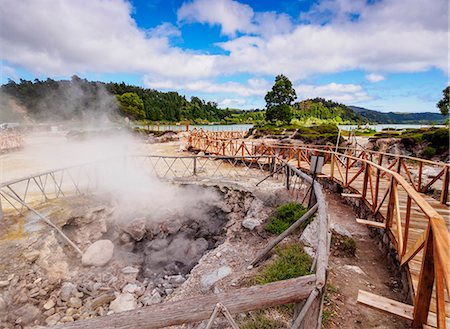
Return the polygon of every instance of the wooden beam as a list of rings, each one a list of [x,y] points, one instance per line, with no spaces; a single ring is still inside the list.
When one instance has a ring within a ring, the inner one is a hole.
[[[384,229],[386,228],[386,224],[381,222],[373,221],[357,218],[356,217],[356,222],[360,224],[362,224],[374,227]]]
[[[233,314],[295,302],[307,298],[315,287],[316,275],[309,275],[293,279],[247,288],[243,288],[227,293],[221,293],[204,296],[199,296],[177,301],[159,304],[105,316],[63,324],[52,328],[65,329],[80,328],[87,329],[109,328],[124,329],[144,328],[148,329],[179,325],[204,320],[210,317],[217,303],[221,303]]]

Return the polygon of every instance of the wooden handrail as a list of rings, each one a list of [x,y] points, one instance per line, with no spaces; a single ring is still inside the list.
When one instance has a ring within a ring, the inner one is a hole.
[[[438,317],[445,316],[445,311],[442,307],[444,300],[443,292],[444,286],[450,297],[450,234],[443,217],[427,201],[417,190],[421,191],[423,164],[433,165],[443,167],[445,171],[444,185],[441,194],[441,203],[445,204],[448,193],[449,174],[448,170],[450,164],[435,162],[429,160],[380,152],[365,151],[359,154],[340,153],[329,147],[313,146],[300,146],[267,144],[261,143],[265,148],[273,150],[272,154],[278,154],[285,157],[287,161],[296,159],[299,168],[304,157],[307,163],[311,155],[323,154],[327,160],[331,160],[331,174],[335,180],[347,187],[355,180],[356,176],[372,168],[376,169],[376,181],[374,187],[370,173],[365,173],[364,185],[371,184],[372,210],[376,212],[380,211],[384,198],[378,205],[379,181],[384,176],[390,177],[390,185],[385,195],[389,198],[387,221],[396,220],[396,233],[394,237],[402,265],[408,263],[420,250],[429,246],[422,260],[422,268],[420,272],[418,291],[425,292],[422,296],[417,295],[416,298],[431,298],[430,285],[435,281],[442,291],[436,294],[438,301]],[[429,229],[426,234],[415,243],[413,247],[408,248],[409,226],[409,219],[405,219],[405,228],[402,227],[400,208],[398,193],[400,187],[408,196],[406,217],[411,216],[411,203],[415,203],[423,214],[423,218],[427,220]],[[403,167],[407,178],[411,180],[411,175],[403,163],[405,159],[419,162],[419,180],[417,189],[412,182],[408,182],[400,173]],[[423,312],[428,312],[429,301],[419,300],[427,305],[425,311],[423,305],[417,309],[417,317],[414,321],[415,325],[427,322]],[[382,165],[382,157],[395,157],[397,162],[386,168]],[[379,154],[378,164],[367,158],[367,153],[374,153]],[[356,174],[352,172],[349,178],[350,170],[355,164],[360,168]],[[248,155],[255,155],[259,148],[255,147]],[[363,198],[366,202],[370,202],[365,193]],[[391,226],[387,224],[387,229],[393,233]],[[234,142],[245,143],[245,141],[232,140]],[[437,179],[427,184],[432,185]],[[339,175],[335,174],[335,166]],[[375,194],[373,198],[373,188],[375,188]],[[366,190],[370,187],[364,186]]]

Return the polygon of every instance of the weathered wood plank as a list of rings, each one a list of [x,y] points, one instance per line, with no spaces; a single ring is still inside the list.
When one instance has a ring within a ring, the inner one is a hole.
[[[360,224],[364,224],[365,225],[374,227],[379,228],[385,229],[386,228],[386,224],[381,222],[372,221],[358,218],[356,218],[356,222]]]
[[[153,328],[158,328],[192,322],[202,321],[210,317],[217,303],[223,304],[228,310],[232,314],[244,312],[288,303],[297,302],[308,297],[315,287],[316,275],[309,275],[293,279],[272,283],[265,285],[239,289],[232,292],[215,294],[211,295],[194,297],[178,301],[164,303],[102,317],[93,318],[60,325],[52,328],[57,329],[69,329],[78,328],[89,329],[108,328],[125,329],[144,328],[148,329]]]

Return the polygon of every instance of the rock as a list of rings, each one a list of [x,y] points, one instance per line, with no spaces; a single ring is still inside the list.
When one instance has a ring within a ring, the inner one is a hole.
[[[338,234],[345,237],[352,238],[352,236],[351,234],[346,228],[339,224],[335,223],[332,228],[332,233]]]
[[[113,255],[114,248],[114,244],[109,240],[98,240],[89,246],[82,256],[82,264],[85,266],[103,266],[109,262]]]
[[[23,255],[28,262],[32,262],[36,261],[39,257],[40,256],[40,252],[36,250],[34,250],[27,252],[23,253]]]
[[[247,218],[243,220],[242,225],[245,228],[252,230],[261,224],[262,223],[258,220],[254,218]]]
[[[60,291],[60,295],[59,296],[62,301],[68,301],[74,293],[76,291],[76,287],[73,283],[69,282],[65,282],[62,286]]]
[[[63,323],[74,322],[74,320],[72,316],[68,315],[64,316],[63,318],[61,318],[60,322]]]
[[[50,316],[45,319],[45,323],[49,326],[51,326],[56,325],[59,320],[60,320],[61,316],[60,314],[56,313]]]
[[[134,220],[127,226],[125,230],[135,241],[138,241],[142,240],[146,233],[146,223],[145,219],[138,219]]]
[[[48,310],[54,307],[55,305],[55,301],[53,299],[49,299],[43,306],[44,309],[47,310]]]
[[[7,306],[5,301],[3,297],[0,296],[0,313],[4,312],[5,311]]]
[[[223,266],[218,269],[202,276],[200,282],[203,289],[207,290],[217,282],[227,276],[231,273],[231,268],[227,266]]]
[[[265,218],[265,213],[264,206],[261,200],[257,199],[254,199],[248,207],[248,211],[246,216],[242,223],[242,226],[250,230],[252,230],[261,224],[262,220],[262,218]]]
[[[38,317],[41,313],[39,309],[35,306],[31,304],[25,304],[25,305],[15,310],[14,313],[17,317],[15,323],[24,326],[33,323]]]
[[[299,242],[304,245],[304,250],[307,254],[313,258],[314,258],[315,254],[315,252],[317,249],[319,224],[317,219],[313,221],[303,230],[303,231],[299,239]]]
[[[139,269],[131,266],[126,266],[128,267],[124,267],[121,272],[124,274],[135,274],[137,275],[139,271]]]
[[[0,281],[0,288],[6,287],[11,283],[7,280],[3,280],[5,281]]]
[[[162,301],[162,297],[161,296],[157,290],[154,290],[151,296],[145,296],[142,302],[146,306],[159,303]]]
[[[132,294],[128,293],[122,293],[117,296],[115,300],[111,302],[110,306],[110,310],[116,313],[134,309],[138,306],[137,305],[135,298]]]
[[[71,297],[69,300],[68,305],[69,307],[76,308],[80,308],[82,306],[82,302],[80,298],[76,297]]]
[[[365,273],[359,266],[351,265],[345,265],[343,266],[344,268],[357,273],[363,275],[365,275]]]
[[[136,292],[136,291],[140,289],[140,287],[138,285],[130,283],[129,283],[123,287],[122,292],[126,293],[130,293],[132,294]]]
[[[181,275],[172,275],[174,276],[169,276],[167,279],[170,284],[177,287],[181,285],[186,281],[184,277]]]
[[[113,293],[106,293],[102,295],[101,295],[90,302],[90,308],[94,310],[95,309],[105,304],[109,303],[115,299],[115,297]]]
[[[165,294],[168,295],[172,294],[174,290],[175,289],[169,288],[167,289],[165,289]]]

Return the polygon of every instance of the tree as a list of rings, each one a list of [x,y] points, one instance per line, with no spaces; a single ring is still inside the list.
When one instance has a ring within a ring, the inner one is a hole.
[[[438,108],[439,108],[442,115],[446,116],[449,114],[450,100],[450,86],[448,86],[442,91],[443,95],[442,99],[436,104]]]
[[[275,79],[275,83],[273,86],[271,91],[267,92],[265,97],[266,105],[266,119],[273,122],[278,120],[287,123],[289,123],[292,118],[291,104],[296,98],[296,92],[292,87],[292,83],[286,76],[282,75],[278,75]]]
[[[140,97],[136,93],[132,92],[128,92],[121,95],[117,95],[116,97],[119,103],[119,107],[122,112],[128,117],[132,119],[141,119],[145,118],[144,103]]]

